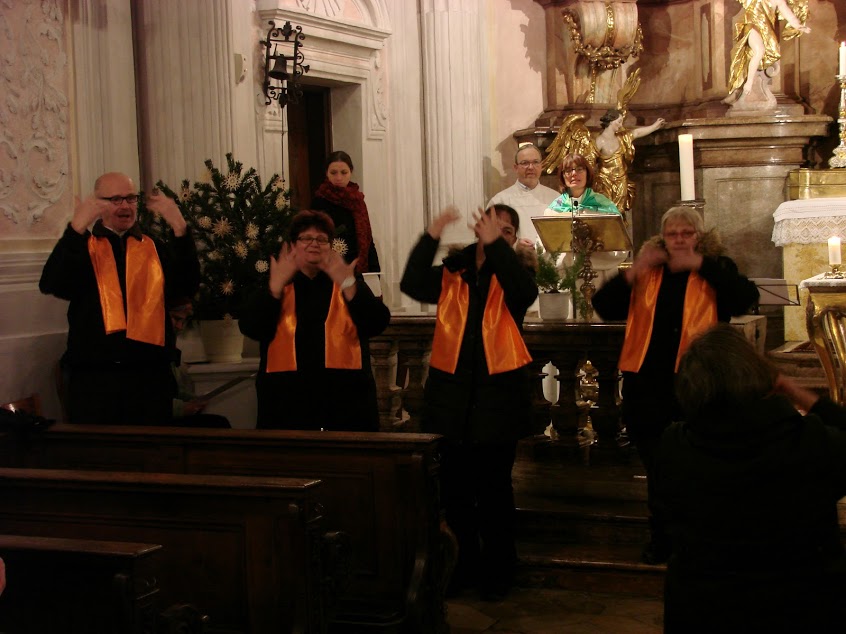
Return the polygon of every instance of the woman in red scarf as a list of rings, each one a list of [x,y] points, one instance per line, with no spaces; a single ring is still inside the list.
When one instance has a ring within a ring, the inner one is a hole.
[[[349,155],[342,151],[335,151],[328,156],[326,162],[326,179],[316,191],[312,204],[312,209],[326,212],[334,221],[336,229],[336,240],[342,240],[347,250],[340,250],[348,264],[356,260],[356,268],[360,273],[371,272],[380,272],[378,257],[373,240],[369,217],[363,194],[356,183],[350,181],[354,167]]]

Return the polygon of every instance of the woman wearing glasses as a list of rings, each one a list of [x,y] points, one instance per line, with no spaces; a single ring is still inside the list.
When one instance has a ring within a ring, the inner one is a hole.
[[[331,246],[335,228],[331,218],[323,212],[305,210],[292,218],[289,243],[284,244],[277,257],[271,257],[268,287],[250,297],[238,324],[242,333],[260,343],[260,364],[256,382],[258,409],[257,428],[295,429],[345,431],[379,431],[375,384],[370,364],[368,339],[381,333],[389,323],[389,309],[373,295],[366,283],[354,274],[355,264],[346,262]]]
[[[348,263],[355,262],[357,270],[361,273],[369,272],[376,273],[380,272],[378,256],[373,239],[368,210],[364,200],[364,195],[357,184],[351,181],[353,166],[350,156],[344,151],[335,151],[328,156],[326,162],[326,179],[316,191],[312,203],[313,209],[326,212],[332,219],[337,229],[336,237],[339,249]]]
[[[643,561],[654,565],[666,561],[670,553],[670,543],[666,530],[666,521],[655,504],[652,477],[657,446],[662,433],[675,420],[679,420],[680,410],[674,394],[674,382],[679,360],[694,336],[721,322],[729,322],[731,317],[745,313],[758,298],[757,286],[739,273],[734,261],[724,255],[719,240],[713,231],[705,232],[701,216],[694,208],[672,207],[662,216],[661,233],[646,242],[630,268],[619,274],[598,290],[592,300],[595,311],[605,320],[627,320],[625,338],[618,366],[623,375],[622,419],[644,465],[647,475],[651,538],[643,552]]]
[[[605,196],[593,191],[594,170],[585,157],[579,154],[568,154],[562,161],[559,176],[565,191],[545,210],[545,215],[555,215],[561,213],[571,213],[578,210],[613,214],[620,214],[615,204]]]

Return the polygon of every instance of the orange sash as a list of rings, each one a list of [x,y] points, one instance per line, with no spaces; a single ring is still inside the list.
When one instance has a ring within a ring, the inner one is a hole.
[[[350,315],[343,297],[343,292],[338,285],[334,284],[329,310],[324,327],[325,351],[325,367],[333,369],[346,369],[353,370],[362,369],[362,359],[360,343],[356,327]],[[266,372],[297,371],[295,335],[297,326],[295,292],[292,282],[283,288],[282,307],[274,338],[268,346]]]
[[[491,375],[513,370],[526,365],[532,360],[521,334],[505,303],[503,290],[495,275],[492,275],[482,322],[482,338],[488,370]],[[430,366],[451,374],[455,373],[468,317],[469,303],[469,287],[461,277],[461,271],[451,272],[443,268],[442,288],[438,304]]]
[[[644,360],[651,337],[657,300],[663,276],[663,267],[653,269],[644,284],[638,284],[632,289],[631,302],[627,322],[624,342],[618,366],[621,371],[638,372]],[[701,277],[695,271],[691,271],[686,286],[683,314],[681,337],[675,365],[676,371],[680,360],[694,336],[716,324],[718,320],[716,294],[713,288]]]
[[[106,334],[126,331],[126,338],[164,347],[165,341],[165,330],[164,274],[153,240],[147,236],[137,239],[131,235],[126,242],[126,310],[120,285],[115,258],[108,238],[89,236],[88,249],[97,282]]]

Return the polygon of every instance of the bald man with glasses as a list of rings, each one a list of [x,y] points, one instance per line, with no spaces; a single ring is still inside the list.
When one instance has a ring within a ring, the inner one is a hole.
[[[540,183],[542,156],[540,150],[531,143],[521,143],[515,155],[514,168],[517,174],[517,181],[511,186],[494,195],[488,203],[486,209],[496,204],[501,204],[509,206],[516,210],[520,218],[521,236],[535,242],[538,237],[530,217],[537,216],[542,216],[549,205],[559,196],[559,192]]]
[[[98,177],[92,194],[77,202],[71,221],[46,262],[39,285],[41,292],[69,301],[67,350],[62,364],[67,373],[67,405],[69,422],[100,424],[166,424],[171,420],[173,382],[171,364],[175,350],[175,335],[165,307],[166,297],[192,297],[198,289],[200,272],[195,246],[186,223],[174,201],[157,192],[147,197],[147,209],[162,216],[172,229],[175,237],[165,245],[142,232],[137,222],[138,193],[131,178],[122,173],[110,172]]]

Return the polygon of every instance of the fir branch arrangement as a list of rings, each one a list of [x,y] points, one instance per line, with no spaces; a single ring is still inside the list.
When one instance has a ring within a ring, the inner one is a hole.
[[[269,258],[278,254],[283,240],[287,239],[290,222],[294,214],[290,204],[290,193],[281,177],[274,175],[264,187],[254,167],[247,170],[228,153],[226,157],[227,173],[222,172],[209,160],[204,161],[209,173],[206,182],[195,182],[192,187],[187,180],[183,180],[179,189],[174,190],[159,180],[158,188],[177,203],[190,228],[196,244],[201,267],[201,286],[193,308],[196,319],[238,318],[247,297],[255,291],[266,286],[269,278]],[[150,233],[165,240],[169,229],[162,220],[143,213],[139,204],[139,219]]]
[[[538,263],[538,270],[536,276],[536,283],[540,291],[546,293],[555,293],[569,290],[573,302],[574,312],[584,318],[587,313],[587,305],[583,296],[578,287],[578,274],[584,263],[584,254],[576,254],[571,265],[567,265],[560,261],[561,252],[546,252],[542,245],[537,244],[536,248]]]

